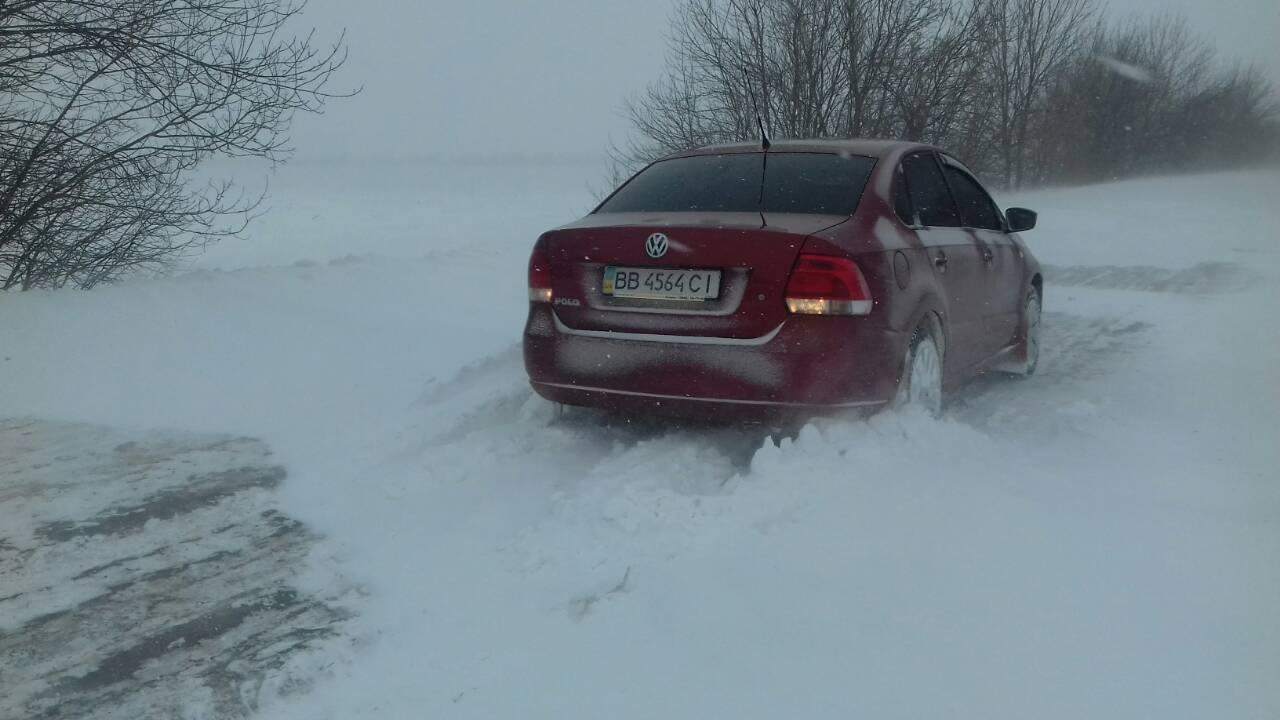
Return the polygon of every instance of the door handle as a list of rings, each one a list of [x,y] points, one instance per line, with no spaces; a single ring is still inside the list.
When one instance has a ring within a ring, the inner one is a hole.
[[[944,252],[939,251],[933,260],[934,266],[940,269],[945,269],[948,262],[948,258]]]
[[[984,261],[988,263],[992,262],[994,257],[993,252],[988,248],[984,248],[982,252],[982,256]]]

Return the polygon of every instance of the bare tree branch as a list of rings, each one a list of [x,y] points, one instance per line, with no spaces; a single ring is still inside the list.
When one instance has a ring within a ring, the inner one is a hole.
[[[195,170],[210,156],[252,156],[277,161],[289,156],[288,131],[294,112],[320,112],[327,100],[341,95],[328,91],[330,79],[346,60],[343,37],[321,47],[312,35],[287,35],[304,3],[287,0],[0,0],[0,289],[74,285],[87,288],[131,271],[163,268],[183,254],[217,238],[241,232],[262,198],[245,198],[227,184],[201,186],[193,181]]]

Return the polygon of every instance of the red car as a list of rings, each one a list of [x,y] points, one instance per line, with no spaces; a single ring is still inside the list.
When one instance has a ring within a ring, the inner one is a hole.
[[[917,403],[936,414],[945,393],[987,369],[1031,374],[1038,363],[1042,280],[1039,266],[1016,233],[1034,228],[1036,213],[1019,207],[1002,213],[966,166],[938,148],[904,141],[780,141],[767,148],[748,144],[708,147],[663,158],[636,174],[583,219],[541,235],[529,262],[529,312],[523,343],[525,365],[534,390],[552,402],[630,411],[696,415],[808,415],[849,408],[878,408],[894,403]]]

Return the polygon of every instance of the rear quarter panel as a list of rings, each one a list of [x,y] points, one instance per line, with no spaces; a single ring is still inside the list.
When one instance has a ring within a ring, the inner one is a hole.
[[[879,159],[856,210],[849,222],[812,236],[806,250],[847,253],[855,259],[867,279],[875,304],[866,321],[904,336],[902,351],[904,357],[909,333],[917,327],[928,312],[937,313],[943,321],[944,336],[941,340],[945,344],[947,301],[927,250],[915,232],[899,220],[893,207],[892,196],[894,173],[903,152],[893,152]]]

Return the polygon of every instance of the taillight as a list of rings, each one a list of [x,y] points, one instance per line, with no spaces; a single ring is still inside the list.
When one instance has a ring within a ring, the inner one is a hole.
[[[829,256],[801,254],[791,273],[785,293],[786,303],[790,312],[796,314],[839,315],[865,315],[871,312],[873,303],[866,281],[857,265],[851,259]]]
[[[529,261],[528,276],[529,300],[533,302],[551,302],[553,294],[552,290],[549,258],[542,241],[540,240],[535,246]]]

